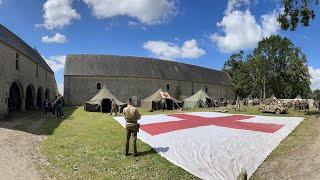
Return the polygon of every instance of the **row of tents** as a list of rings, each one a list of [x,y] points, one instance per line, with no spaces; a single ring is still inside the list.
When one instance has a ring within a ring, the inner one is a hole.
[[[185,109],[202,108],[211,107],[213,100],[208,96],[206,92],[201,89],[198,92],[182,101],[176,99],[172,97],[169,93],[160,89],[153,93],[152,95],[141,101],[141,107],[150,110],[162,110],[160,109],[172,110],[181,108]],[[84,107],[86,111],[93,112],[102,112],[106,113],[111,111],[111,101],[114,100],[121,111],[126,105],[126,104],[117,99],[105,86],[89,101],[87,101]]]

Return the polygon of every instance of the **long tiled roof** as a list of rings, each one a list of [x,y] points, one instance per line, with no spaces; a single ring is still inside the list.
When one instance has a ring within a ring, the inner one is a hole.
[[[215,70],[187,64],[150,58],[138,57],[125,56],[103,55],[89,55],[83,54],[81,55],[68,55],[66,59],[65,70],[64,74],[67,76],[69,75],[78,76],[95,76],[128,77],[143,78],[158,79],[173,80],[197,82],[227,86],[233,86],[231,78],[227,73]]]
[[[0,41],[10,46],[18,51],[22,53],[41,66],[53,73],[53,72],[51,69],[39,53],[38,51],[32,48],[25,42],[20,38],[8,29],[1,24],[0,25]]]

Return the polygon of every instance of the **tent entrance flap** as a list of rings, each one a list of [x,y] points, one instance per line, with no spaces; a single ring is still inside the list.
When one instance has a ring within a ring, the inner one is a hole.
[[[96,104],[94,104],[86,103],[84,107],[85,109],[85,111],[92,112],[100,112],[101,110],[100,109],[100,105]]]
[[[152,101],[152,110],[159,110],[163,108],[163,107],[162,103],[158,101],[156,102],[157,101]]]
[[[208,107],[211,107],[212,105],[212,100],[210,98],[206,98],[206,102]]]
[[[173,110],[174,108],[174,101],[170,99],[167,99],[165,100],[166,104],[166,110]]]
[[[111,100],[109,99],[102,99],[101,106],[101,111],[104,113],[110,113],[111,111]]]

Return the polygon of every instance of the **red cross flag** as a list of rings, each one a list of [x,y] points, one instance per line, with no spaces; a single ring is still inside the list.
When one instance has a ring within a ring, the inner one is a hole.
[[[162,97],[162,98],[167,99],[171,99],[171,98],[168,92],[163,92],[161,91],[160,93]]]
[[[280,142],[302,122],[304,118],[294,117],[272,117],[240,115],[235,115],[210,112],[197,112],[191,113],[165,115],[155,115],[143,116],[140,122],[141,126],[138,138],[150,145],[161,155],[174,164],[183,168],[198,177],[204,179],[236,179],[242,168],[246,169],[250,177],[270,153],[278,146]],[[117,117],[116,119],[121,125],[125,126],[125,121],[123,117]]]

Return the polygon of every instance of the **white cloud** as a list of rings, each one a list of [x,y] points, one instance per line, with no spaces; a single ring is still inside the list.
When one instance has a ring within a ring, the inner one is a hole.
[[[44,3],[43,8],[44,14],[43,16],[44,20],[44,24],[38,25],[36,25],[36,27],[43,26],[48,29],[62,28],[63,27],[72,23],[73,20],[77,20],[80,19],[80,15],[76,12],[76,10],[72,8],[72,0],[48,0]]]
[[[180,47],[173,43],[171,43],[163,41],[149,41],[145,43],[143,47],[151,52],[157,57],[163,59],[168,59],[173,60],[177,58],[184,58],[195,59],[206,54],[204,50],[199,48],[198,45],[197,41],[194,39],[191,40],[183,42],[185,43]]]
[[[127,16],[135,18],[142,22],[142,23],[151,25],[152,24],[162,23],[164,19],[170,15],[175,14],[176,9],[175,0],[83,0],[92,10],[94,16],[100,19],[105,18],[109,18],[117,16]]]
[[[47,36],[42,37],[42,42],[47,43],[59,43],[61,44],[66,42],[67,40],[67,38],[63,35],[59,33],[56,33],[55,35],[51,37]]]
[[[63,82],[58,84],[57,83],[58,90],[62,96],[64,93],[64,83]]]
[[[280,29],[279,23],[278,23],[277,19],[279,12],[274,10],[272,13],[266,14],[261,16],[261,22],[263,37],[269,37],[274,34],[276,34],[279,29]]]
[[[309,72],[311,76],[311,88],[313,91],[319,89],[320,91],[320,69],[316,69],[310,66],[309,67]]]
[[[65,64],[66,56],[52,56],[48,58],[46,58],[44,57],[45,60],[52,70],[56,73],[59,71],[63,70],[65,66]]]
[[[249,0],[228,0],[228,6],[224,14],[222,21],[217,23],[217,26],[222,30],[223,34],[215,33],[210,36],[210,39],[217,44],[218,48],[223,52],[231,52],[243,49],[249,49],[254,48],[257,44],[262,38],[272,36],[270,35],[276,34],[280,27],[277,21],[277,16],[280,11],[274,11],[270,13],[261,16],[260,19],[261,23],[259,24],[256,19],[251,13],[249,9],[243,10],[238,10],[242,6],[247,6],[250,4]]]
[[[236,9],[241,7],[242,6],[246,6],[250,4],[250,0],[229,0],[227,5],[227,9],[225,10],[225,14],[226,14],[230,13]]]

